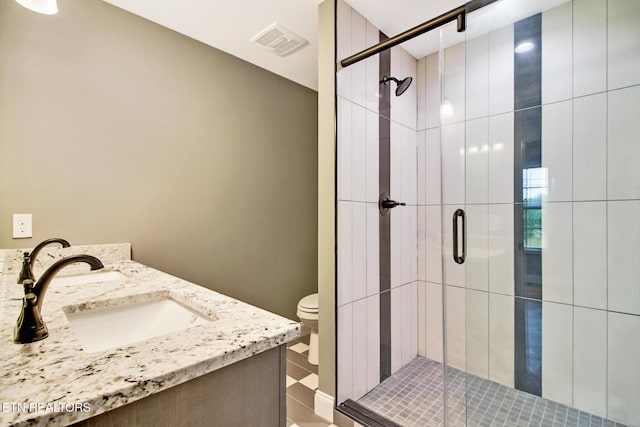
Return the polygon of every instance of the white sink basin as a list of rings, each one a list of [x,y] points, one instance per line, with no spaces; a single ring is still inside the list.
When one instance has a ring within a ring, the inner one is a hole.
[[[179,331],[199,325],[209,323],[211,319],[179,303],[168,296],[164,296],[107,308],[99,308],[69,312],[69,307],[65,307],[66,316],[83,349],[88,352],[96,352],[123,346],[154,337]]]
[[[126,280],[128,278],[118,271],[113,270],[109,271],[100,271],[75,274],[64,276],[57,276],[53,278],[50,285],[61,285],[59,286],[70,285],[86,284],[93,283],[122,280]]]

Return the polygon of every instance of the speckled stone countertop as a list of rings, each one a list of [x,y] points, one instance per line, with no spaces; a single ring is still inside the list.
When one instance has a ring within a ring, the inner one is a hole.
[[[39,342],[21,345],[13,343],[13,330],[21,307],[23,290],[16,282],[17,269],[15,258],[21,259],[21,250],[5,250],[4,272],[0,280],[0,359],[2,363],[2,375],[0,379],[0,425],[67,425],[119,407],[229,365],[292,340],[300,334],[300,327],[298,323],[127,259],[130,252],[127,245],[101,245],[61,249],[44,249],[39,256],[49,262],[78,252],[91,254],[103,259],[107,270],[118,270],[127,279],[79,285],[50,284],[44,299],[42,315],[49,330],[49,337]],[[212,318],[209,323],[121,347],[94,353],[84,352],[72,329],[62,308],[119,305],[149,293],[166,295]],[[36,265],[34,273],[39,277],[44,266]]]

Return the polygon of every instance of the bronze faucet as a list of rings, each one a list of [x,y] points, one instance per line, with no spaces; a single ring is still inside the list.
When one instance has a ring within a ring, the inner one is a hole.
[[[60,243],[63,248],[70,247],[69,241],[59,238],[51,238],[41,242],[37,246],[33,248],[31,252],[24,252],[24,256],[22,268],[19,274],[17,281],[18,284],[22,284],[26,280],[32,280],[34,283],[36,280],[33,274],[32,266],[38,253],[40,252],[42,248],[50,244],[56,243]]]
[[[44,339],[48,337],[48,330],[41,316],[42,306],[43,300],[47,289],[54,276],[62,269],[70,264],[80,262],[84,262],[90,265],[92,271],[105,267],[98,258],[88,255],[74,255],[62,259],[54,263],[43,273],[39,281],[36,283],[31,279],[26,279],[22,282],[25,288],[25,295],[23,299],[22,308],[14,332],[14,343],[30,343]]]

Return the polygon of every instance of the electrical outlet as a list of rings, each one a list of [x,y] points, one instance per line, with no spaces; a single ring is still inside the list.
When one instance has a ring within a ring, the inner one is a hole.
[[[26,238],[32,238],[32,214],[13,214],[13,239]]]

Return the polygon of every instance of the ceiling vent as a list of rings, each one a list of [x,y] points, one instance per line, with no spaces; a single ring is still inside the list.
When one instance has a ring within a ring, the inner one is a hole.
[[[251,41],[260,45],[277,55],[283,57],[288,55],[300,49],[308,44],[307,40],[275,23],[274,23],[253,37]]]

